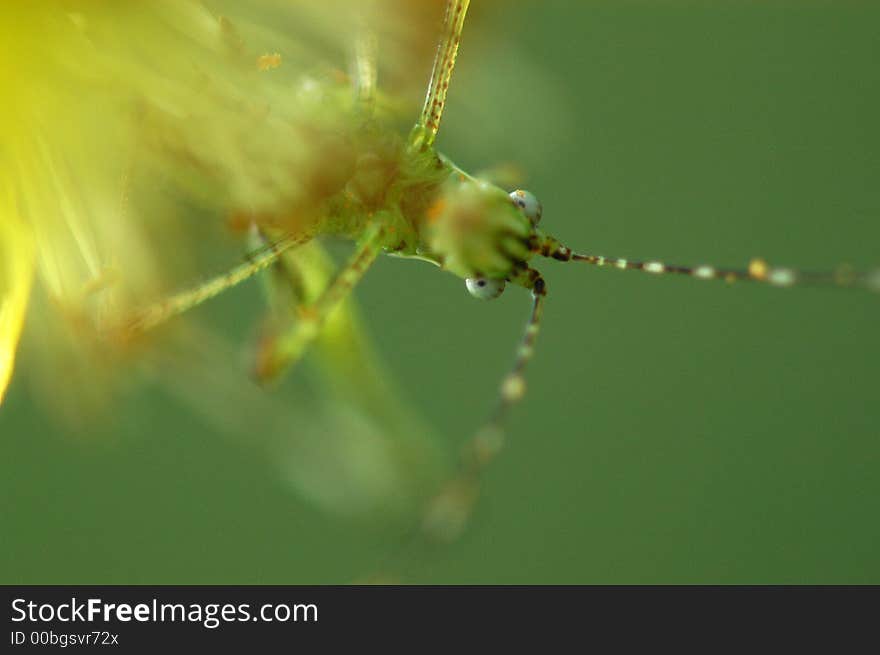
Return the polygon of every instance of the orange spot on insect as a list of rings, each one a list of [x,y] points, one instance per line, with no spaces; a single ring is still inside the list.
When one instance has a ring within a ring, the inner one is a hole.
[[[426,209],[426,218],[428,223],[435,223],[443,212],[446,206],[446,201],[442,198],[438,198]]]
[[[748,273],[750,277],[756,280],[765,280],[769,270],[766,262],[761,259],[757,258],[750,261],[748,267]]]
[[[274,53],[270,54],[263,54],[257,58],[257,66],[260,71],[266,71],[278,68],[281,64],[282,58],[280,53]]]
[[[239,234],[246,232],[254,222],[254,216],[245,212],[237,211],[230,214],[227,219],[227,227],[232,233]]]

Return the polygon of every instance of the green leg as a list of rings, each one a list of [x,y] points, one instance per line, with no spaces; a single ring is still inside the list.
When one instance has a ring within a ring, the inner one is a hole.
[[[248,261],[222,274],[208,280],[195,287],[178,293],[135,312],[118,326],[114,326],[122,335],[130,336],[156,328],[169,320],[194,308],[274,265],[284,253],[310,240],[311,234],[284,236],[278,241],[266,244],[256,253],[249,257]]]
[[[383,236],[380,226],[372,226],[368,230],[352,257],[325,289],[312,301],[306,300],[295,313],[296,320],[284,330],[269,332],[258,345],[254,373],[258,381],[266,383],[274,381],[299,360],[319,334],[328,317],[342,302],[361,279],[382,250]],[[302,293],[294,291],[294,297],[303,298]]]
[[[433,146],[438,132],[459,47],[466,15],[470,0],[447,0],[444,30],[436,54],[431,78],[422,112],[418,121],[410,137],[410,146],[424,150]]]
[[[372,119],[375,107],[377,86],[377,72],[378,44],[376,34],[362,21],[355,39],[354,53],[352,60],[352,76],[356,108],[363,119],[368,120]]]

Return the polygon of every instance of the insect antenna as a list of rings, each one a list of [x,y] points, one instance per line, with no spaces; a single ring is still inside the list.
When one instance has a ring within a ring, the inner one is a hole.
[[[636,270],[655,275],[672,274],[683,275],[702,280],[721,280],[731,283],[741,281],[754,282],[776,287],[809,286],[825,286],[862,288],[880,293],[880,269],[864,272],[857,271],[847,265],[842,265],[831,271],[808,271],[771,265],[761,258],[753,258],[745,268],[726,268],[703,264],[695,266],[669,264],[656,260],[640,261],[575,252],[548,236],[535,248],[540,254],[562,261],[581,262],[595,266],[626,270]]]
[[[495,406],[486,423],[465,448],[466,463],[475,473],[484,468],[498,453],[502,445],[504,426],[512,408],[524,397],[526,391],[525,372],[527,366],[533,357],[535,345],[540,329],[546,295],[546,286],[542,277],[537,276],[532,289],[532,308],[518,347],[513,365],[501,384]]]
[[[530,267],[525,267],[509,281],[532,290],[532,309],[511,370],[502,382],[496,405],[487,422],[465,445],[459,473],[432,500],[423,518],[422,529],[427,536],[447,541],[457,538],[469,519],[477,498],[481,474],[502,449],[504,440],[504,427],[511,410],[525,396],[526,386],[524,372],[533,355],[535,344],[540,328],[546,294],[546,286],[540,274]],[[637,261],[574,252],[552,237],[540,237],[532,246],[535,253],[562,261],[573,261],[622,270],[638,270],[652,274],[677,274],[705,280],[714,279],[730,282],[743,281],[756,282],[778,287],[818,285],[841,287],[856,287],[880,292],[880,270],[863,273],[844,266],[829,272],[817,272],[770,266],[762,259],[753,259],[745,269],[721,268],[707,265],[693,266],[671,265],[655,260]]]
[[[547,292],[543,277],[535,269],[525,266],[510,280],[515,284],[531,289],[532,308],[517,350],[513,365],[501,384],[495,406],[484,425],[464,445],[458,474],[430,501],[422,521],[422,529],[427,536],[444,541],[455,540],[465,528],[477,499],[481,474],[501,451],[504,443],[504,429],[511,410],[526,394],[525,369],[533,357],[535,345],[540,329]]]

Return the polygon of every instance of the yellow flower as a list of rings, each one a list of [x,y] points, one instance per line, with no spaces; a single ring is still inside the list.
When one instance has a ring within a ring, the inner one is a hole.
[[[369,3],[335,0],[318,3],[275,0],[237,1],[156,0],[140,2],[82,0],[4,0],[0,5],[0,211],[0,402],[11,378],[18,343],[30,301],[29,331],[40,341],[35,353],[51,370],[70,360],[94,365],[92,352],[59,361],[57,347],[81,349],[105,321],[204,275],[192,265],[199,243],[224,236],[224,224],[237,214],[283,218],[306,214],[321,181],[314,176],[316,158],[328,159],[328,140],[314,135],[339,117],[341,104],[351,99],[349,83],[342,71],[357,19]],[[402,3],[377,13],[387,61],[404,61],[403,50],[418,41],[412,16],[424,18],[421,3]],[[88,387],[91,373],[85,372],[82,379]]]
[[[347,302],[325,326],[310,362],[319,402],[297,404],[257,391],[237,365],[237,353],[216,333],[189,320],[145,358],[143,341],[112,338],[136,311],[240,262],[240,228],[265,219],[295,230],[339,176],[339,160],[350,148],[345,139],[359,131],[352,83],[345,71],[357,31],[367,24],[382,45],[381,85],[407,90],[413,102],[402,126],[414,119],[429,69],[442,2],[399,0],[204,0],[1,0],[0,17],[0,402],[10,381],[21,337],[29,381],[48,387],[39,398],[52,404],[51,416],[78,422],[114,405],[115,391],[126,388],[139,370],[118,364],[128,358],[222,432],[246,437],[270,449],[293,486],[322,506],[344,513],[411,511],[437,478],[444,461],[425,427],[399,402]],[[314,242],[296,251],[296,265],[310,294],[328,284],[334,265]],[[397,106],[379,92],[374,109],[383,119]]]
[[[0,298],[0,404],[11,377],[14,365],[16,348],[26,312],[33,274],[33,249],[31,236],[18,216],[13,213],[15,209],[13,202],[8,199],[3,205],[3,215],[0,221]]]

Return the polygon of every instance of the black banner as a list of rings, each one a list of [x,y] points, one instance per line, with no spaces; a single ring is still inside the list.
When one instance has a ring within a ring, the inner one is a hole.
[[[329,648],[393,646],[416,651],[426,646],[460,648],[485,642],[497,647],[556,642],[561,650],[582,649],[603,644],[656,646],[660,643],[696,643],[708,647],[727,644],[782,646],[805,640],[814,645],[826,641],[828,645],[876,643],[876,615],[880,594],[875,587],[302,587],[122,587],[60,586],[56,587],[2,587],[7,629],[4,652],[44,649],[90,648],[118,652],[155,652],[159,649],[222,648],[314,647],[323,651]]]

